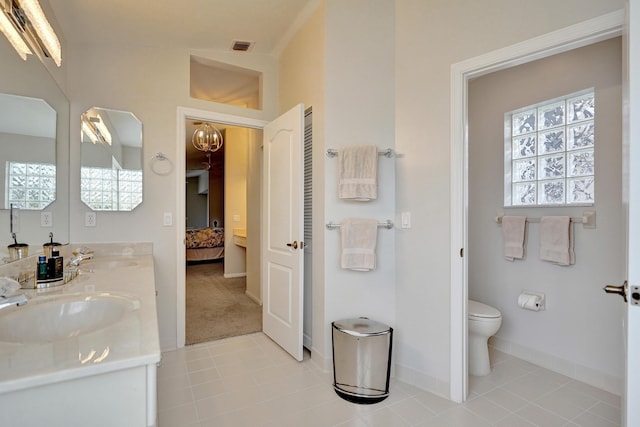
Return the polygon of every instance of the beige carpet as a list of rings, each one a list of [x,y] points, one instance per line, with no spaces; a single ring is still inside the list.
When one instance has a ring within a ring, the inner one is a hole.
[[[223,278],[223,262],[186,265],[186,344],[188,345],[256,332],[262,330],[262,312],[261,307],[245,295],[246,278]]]

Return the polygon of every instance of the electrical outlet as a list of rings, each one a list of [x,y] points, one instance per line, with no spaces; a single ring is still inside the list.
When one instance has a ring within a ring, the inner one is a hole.
[[[53,226],[53,222],[52,213],[50,212],[41,212],[41,227],[51,227]]]
[[[85,215],[85,226],[88,227],[95,227],[96,225],[97,220],[95,212],[86,212]]]

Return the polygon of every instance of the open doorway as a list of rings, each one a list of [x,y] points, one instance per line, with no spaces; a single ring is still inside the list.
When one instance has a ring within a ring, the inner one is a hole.
[[[176,155],[179,160],[176,165],[177,202],[176,211],[176,241],[177,257],[176,292],[176,326],[177,348],[184,347],[186,340],[186,251],[185,246],[186,214],[186,190],[185,179],[187,171],[185,157],[187,141],[187,120],[205,121],[219,124],[221,126],[234,126],[259,131],[262,135],[262,129],[267,125],[266,121],[183,107],[178,107],[177,116],[177,130]],[[251,204],[247,206],[247,290],[254,284],[252,292],[262,304],[263,291],[260,279],[261,251],[261,236],[259,232],[253,233],[252,229],[259,230],[263,214],[261,203],[262,193],[259,185],[255,186],[249,185],[248,191],[258,191],[247,196]],[[311,150],[312,138],[311,133],[312,125],[310,107],[306,112],[304,137],[305,151],[305,214],[304,218],[305,228],[304,240],[311,243],[312,218],[311,211]],[[312,244],[305,245],[304,252],[309,255],[305,263],[304,298],[305,313],[311,313],[312,302],[311,281],[311,256]],[[250,179],[262,180],[262,153],[261,144],[257,143],[257,152],[252,150],[252,164],[258,164],[256,168],[248,167],[257,175]],[[312,343],[311,331],[312,327],[311,319],[305,316],[304,327],[304,345],[310,347]],[[255,273],[256,281],[250,280]]]
[[[467,123],[468,81],[471,79],[497,71],[612,38],[621,34],[624,21],[624,11],[618,11],[533,39],[454,64],[451,68],[452,140],[451,163],[451,215],[452,219],[451,246],[461,256],[452,258],[451,268],[450,321],[450,357],[451,361],[450,380],[450,399],[460,402],[466,401],[468,389],[468,368],[467,364],[468,346],[467,338],[468,260],[466,256],[468,245],[468,211],[467,207],[468,185],[467,169],[468,165],[467,148],[468,144]]]
[[[260,287],[259,278],[259,248],[254,242],[259,242],[260,166],[260,148],[263,130],[188,118],[185,121],[185,223],[185,239],[186,345],[193,344],[262,331]],[[196,138],[204,131],[211,132],[221,142],[211,147]]]

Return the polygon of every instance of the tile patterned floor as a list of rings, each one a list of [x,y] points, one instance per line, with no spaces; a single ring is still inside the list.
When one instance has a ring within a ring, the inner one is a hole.
[[[356,405],[340,399],[332,389],[332,374],[321,372],[309,359],[298,364],[261,332],[198,345],[163,353],[163,361],[158,373],[158,427],[318,427],[331,426],[354,427],[394,427],[398,426],[439,427],[579,427],[615,427],[621,424],[619,397],[496,351],[492,350],[493,371],[488,377],[470,377],[470,398],[465,404],[458,404],[398,381],[392,381],[390,397],[381,403],[370,405]]]

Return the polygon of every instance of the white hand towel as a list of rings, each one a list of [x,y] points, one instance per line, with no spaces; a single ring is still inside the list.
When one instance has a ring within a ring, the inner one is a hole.
[[[17,290],[21,288],[20,284],[15,280],[8,277],[0,277],[0,297],[7,297],[13,294]]]
[[[339,148],[338,153],[338,194],[340,199],[349,199],[361,201],[365,201],[372,200],[377,198],[377,166],[378,158],[376,146],[353,146]]]
[[[359,271],[369,271],[376,268],[376,258],[375,251],[377,240],[377,220],[349,218],[341,221],[341,268]]]
[[[502,226],[504,245],[504,255],[507,260],[512,261],[515,259],[523,259],[525,254],[526,226],[526,216],[502,216]]]
[[[573,229],[569,216],[542,216],[540,222],[539,240],[540,250],[540,259],[543,260],[566,266],[574,264],[575,258],[573,247]]]

